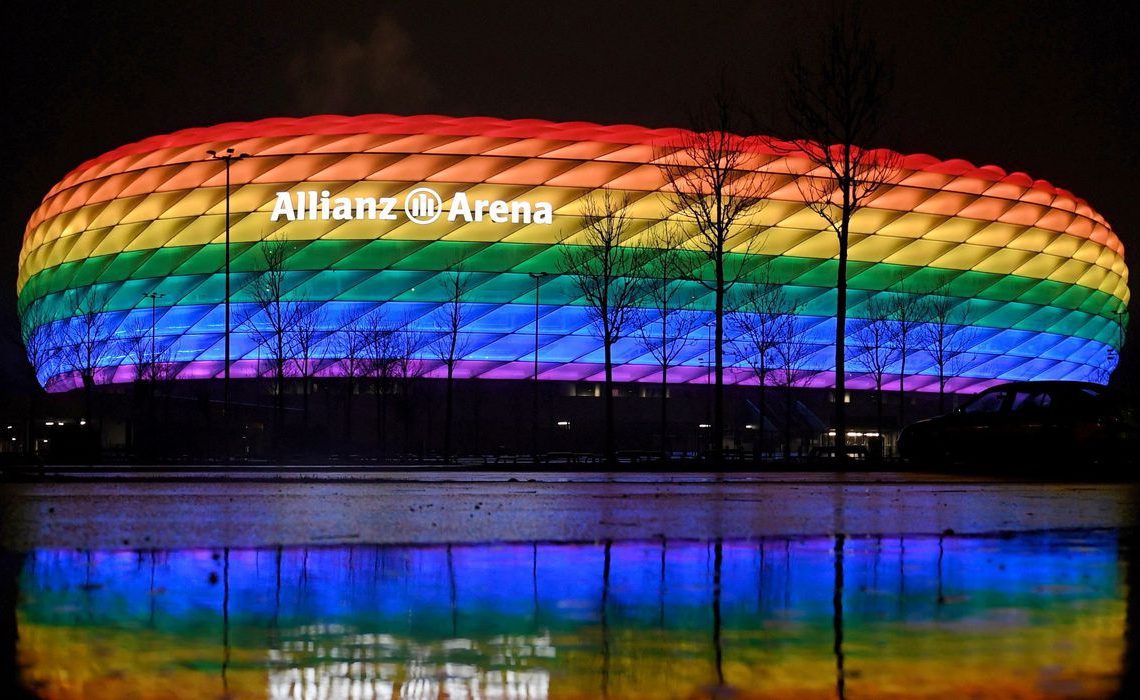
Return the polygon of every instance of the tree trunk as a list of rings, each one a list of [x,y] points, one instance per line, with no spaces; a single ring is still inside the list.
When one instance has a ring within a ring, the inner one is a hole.
[[[612,342],[607,335],[604,351],[605,356],[604,405],[605,434],[604,438],[605,442],[604,446],[606,463],[610,465],[615,464],[614,404],[613,397],[612,350]]]
[[[901,353],[899,383],[899,396],[898,417],[899,415],[898,428],[900,431],[905,425],[905,384],[906,346],[900,347]]]
[[[454,362],[447,362],[447,372],[445,402],[445,418],[443,459],[445,463],[450,463],[452,454],[452,441],[453,401],[454,385],[453,378]]]
[[[785,387],[785,415],[784,438],[784,448],[783,450],[785,463],[790,462],[791,450],[791,436],[792,392],[793,388],[790,381]]]
[[[721,245],[716,257],[715,329],[714,346],[715,372],[714,412],[712,434],[712,459],[719,469],[723,462],[724,404],[723,350],[725,286],[724,257],[723,245]]]
[[[883,398],[882,379],[880,376],[877,381],[876,395],[877,421],[876,427],[881,438],[883,429]]]
[[[92,463],[98,462],[99,444],[101,436],[95,429],[93,405],[94,400],[93,391],[93,379],[83,376],[84,394],[85,431],[83,431],[86,443],[85,450],[88,454],[88,460]]]
[[[848,227],[850,212],[846,203],[848,194],[845,187],[844,198],[845,202],[841,226],[839,246],[839,260],[837,278],[837,294],[835,356],[836,375],[835,377],[836,429],[835,442],[836,458],[841,469],[846,466],[845,350],[845,338],[847,291]]]
[[[26,457],[30,459],[37,457],[39,450],[39,433],[38,429],[40,418],[40,388],[37,379],[36,383],[32,390],[29,401],[29,414],[28,419],[25,424],[25,435],[24,444]]]
[[[356,384],[354,378],[350,378],[347,382],[347,394],[345,400],[344,439],[344,445],[345,449],[351,451],[351,447],[353,438],[353,410],[354,395]]]
[[[379,421],[381,428],[378,436],[379,446],[379,452],[381,460],[387,461],[389,442],[387,435],[387,428],[389,424],[388,416],[390,405],[389,399],[385,390],[382,390],[380,394],[380,414]]]
[[[284,377],[283,366],[279,366],[276,371],[275,386],[274,451],[276,454],[276,460],[279,464],[283,460],[284,451],[283,447],[284,437]]]
[[[876,428],[878,434],[874,443],[875,447],[875,452],[873,456],[877,463],[881,461],[884,456],[884,447],[885,443],[883,429],[884,400],[882,383],[882,377],[880,374],[877,378],[876,400],[877,422]]]
[[[753,462],[755,467],[759,468],[762,464],[763,459],[762,455],[764,439],[765,411],[766,389],[766,380],[765,371],[762,370],[759,375],[758,398],[758,420],[756,428],[753,453]]]
[[[409,454],[412,448],[413,424],[413,407],[410,392],[410,384],[405,378],[401,391],[401,409],[403,426],[401,452],[405,455]],[[422,457],[423,449],[417,449],[417,457]]]
[[[310,378],[307,373],[309,369],[306,362],[302,369],[303,395],[303,417],[304,435],[307,439],[310,435],[310,395],[311,389],[310,382]]]
[[[662,455],[662,459],[667,460],[670,446],[668,436],[668,393],[667,372],[668,368],[667,363],[663,363],[662,368],[662,372],[660,418],[660,447]]]

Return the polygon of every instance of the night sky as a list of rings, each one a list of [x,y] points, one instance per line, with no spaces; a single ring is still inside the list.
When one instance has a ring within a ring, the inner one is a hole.
[[[788,135],[783,106],[786,67],[796,51],[810,56],[835,13],[827,3],[694,3],[672,7],[666,2],[480,3],[278,2],[93,4],[73,7],[35,3],[8,12],[3,43],[4,147],[2,271],[0,381],[13,381],[19,356],[14,319],[16,263],[25,222],[45,192],[69,170],[90,157],[150,135],[226,121],[327,113],[428,113],[679,126],[724,73],[772,130]],[[865,26],[895,64],[896,76],[885,143],[868,144],[1020,170],[1073,191],[1105,216],[1126,244],[1134,268],[1140,235],[1138,116],[1140,112],[1140,16],[1135,3],[1107,9],[1079,3],[953,2],[930,10],[927,3],[882,3],[865,8]]]

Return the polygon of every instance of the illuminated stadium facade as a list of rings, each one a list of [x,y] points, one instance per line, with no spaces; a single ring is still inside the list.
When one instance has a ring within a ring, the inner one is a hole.
[[[76,387],[80,373],[58,350],[75,339],[75,326],[98,318],[97,383],[133,381],[139,371],[125,341],[144,328],[171,374],[182,380],[223,376],[226,171],[208,149],[249,154],[231,166],[232,374],[240,378],[263,374],[266,351],[257,340],[251,290],[262,264],[259,241],[288,240],[286,294],[321,312],[314,354],[318,376],[344,373],[336,334],[360,318],[411,326],[428,339],[418,353],[431,377],[444,372],[430,344],[439,333],[439,306],[447,300],[447,276],[460,269],[472,279],[463,299],[463,352],[455,376],[527,380],[535,369],[535,273],[544,273],[537,301],[539,380],[596,380],[603,374],[602,346],[557,247],[582,230],[582,203],[602,188],[631,196],[632,244],[668,216],[667,180],[659,161],[683,135],[679,130],[522,120],[372,115],[275,119],[191,129],[130,144],[82,164],[51,189],[26,226],[17,282],[22,318],[43,328],[38,378],[51,391]],[[1120,343],[1129,295],[1123,246],[1106,221],[1084,201],[1043,181],[961,161],[914,155],[902,157],[900,172],[854,217],[850,244],[848,333],[854,334],[870,300],[881,294],[936,294],[955,301],[967,338],[946,389],[973,392],[1004,380],[1055,379],[1106,381]],[[797,330],[812,345],[805,386],[828,387],[834,383],[836,237],[807,205],[795,180],[812,169],[803,155],[748,141],[756,168],[770,173],[774,185],[735,247],[798,303]],[[690,279],[680,313],[700,316],[668,376],[670,382],[707,382],[712,292]],[[617,381],[660,381],[658,363],[631,332],[613,348]],[[929,352],[916,346],[906,359],[907,389],[938,390],[937,372]],[[410,193],[425,189],[438,194],[440,210],[412,211]],[[849,348],[848,387],[871,386]],[[745,361],[725,369],[729,383],[756,382]],[[305,215],[296,209],[311,198],[318,204]],[[887,387],[898,387],[896,357]],[[337,215],[337,197],[349,205]]]

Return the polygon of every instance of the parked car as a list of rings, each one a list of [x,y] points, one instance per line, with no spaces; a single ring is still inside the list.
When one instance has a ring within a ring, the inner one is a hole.
[[[999,461],[1012,466],[1028,466],[1044,462],[1055,462],[1116,464],[1135,461],[1138,430],[1133,412],[1112,392],[1100,385],[1085,382],[1044,381],[1040,382],[1013,382],[989,388],[951,413],[913,423],[901,432],[898,443],[901,456],[917,464],[943,464],[957,462],[992,463]]]

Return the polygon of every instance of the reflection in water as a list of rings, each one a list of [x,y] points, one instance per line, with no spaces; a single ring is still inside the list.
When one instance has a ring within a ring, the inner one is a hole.
[[[38,550],[27,555],[20,580],[19,655],[25,685],[48,698],[273,697],[277,698],[596,697],[686,697],[734,687],[743,696],[846,697],[935,696],[1107,696],[1116,690],[1124,650],[1125,588],[1115,532],[1085,531],[994,537],[830,537],[790,539],[415,546],[349,546],[239,550],[112,551]]]

